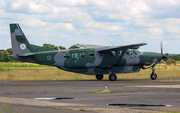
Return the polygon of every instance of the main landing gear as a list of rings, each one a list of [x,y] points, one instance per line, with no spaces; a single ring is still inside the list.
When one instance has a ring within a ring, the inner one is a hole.
[[[116,81],[117,77],[116,74],[111,73],[109,76],[109,80],[112,81]],[[102,80],[103,78],[103,74],[99,74],[101,75],[96,75],[97,80]]]
[[[99,75],[96,75],[97,80],[102,80],[103,78],[103,74]]]
[[[154,80],[158,77],[157,76],[155,72],[155,68],[153,67],[152,66],[152,71],[153,71],[151,75],[150,76],[151,79]]]

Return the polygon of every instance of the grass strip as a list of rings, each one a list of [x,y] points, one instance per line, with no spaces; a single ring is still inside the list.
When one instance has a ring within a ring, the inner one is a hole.
[[[50,108],[55,109],[61,109],[63,108],[53,106]]]
[[[49,80],[58,80],[96,80],[96,77],[93,75],[88,75],[76,73],[69,72],[61,70],[55,67],[49,66],[41,65],[30,63],[0,63],[0,80],[4,81],[7,80]],[[154,67],[157,69],[155,71],[157,75],[157,81],[158,79],[159,78],[170,78],[168,79],[175,78],[180,78],[180,66],[172,65],[168,65],[170,66],[158,66]],[[117,75],[117,79],[150,79],[150,74],[151,76],[152,70],[150,69],[143,70],[143,69],[139,71],[141,72],[135,73],[120,73],[115,75]],[[107,80],[109,75],[107,74],[105,74],[103,80]],[[164,68],[164,67],[168,67],[169,68]]]
[[[113,90],[109,91],[94,91],[91,93],[96,94],[105,94],[114,93],[115,91],[116,90]]]

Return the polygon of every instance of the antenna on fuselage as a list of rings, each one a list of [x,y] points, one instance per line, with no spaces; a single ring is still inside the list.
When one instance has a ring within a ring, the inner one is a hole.
[[[111,45],[114,46],[112,42],[111,41]]]
[[[106,43],[110,46],[108,42]]]

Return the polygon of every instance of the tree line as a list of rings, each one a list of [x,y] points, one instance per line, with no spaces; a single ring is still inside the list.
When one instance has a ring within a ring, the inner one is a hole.
[[[171,55],[167,53],[165,54],[167,57],[167,58],[163,60],[166,62],[173,62],[180,61],[180,54],[176,55]]]

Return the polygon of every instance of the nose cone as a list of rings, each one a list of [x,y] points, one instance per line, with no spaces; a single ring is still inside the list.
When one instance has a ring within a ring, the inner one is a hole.
[[[162,59],[166,59],[167,57],[168,56],[162,55]]]
[[[159,62],[163,59],[166,59],[168,57],[160,53],[152,52],[144,52],[143,56],[144,60],[144,63],[145,61],[147,65],[148,63],[151,64],[154,62]]]

